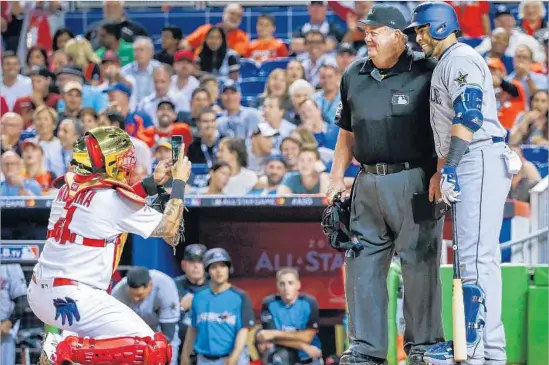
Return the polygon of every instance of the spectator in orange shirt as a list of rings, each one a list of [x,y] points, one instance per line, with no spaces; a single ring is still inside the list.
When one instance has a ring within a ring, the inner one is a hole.
[[[243,14],[243,9],[241,5],[235,3],[231,3],[225,7],[221,24],[216,25],[222,28],[226,34],[228,46],[239,54],[243,56],[247,55],[249,44],[249,39],[247,34],[243,30],[238,29],[241,23]],[[213,26],[212,24],[205,24],[198,28],[181,42],[181,47],[187,49],[196,50],[202,46],[206,38],[207,34]]]
[[[42,190],[42,195],[47,195],[50,189],[52,181],[55,179],[55,175],[50,171],[44,170],[44,152],[39,142],[35,139],[26,139],[21,143],[22,152],[22,156],[24,167],[24,171],[23,178],[36,180],[39,184]]]
[[[169,138],[173,135],[182,135],[186,148],[190,145],[193,140],[191,130],[188,124],[184,123],[177,123],[177,115],[174,104],[170,99],[165,99],[158,102],[157,109],[158,126],[148,127],[136,136],[145,142],[151,148],[154,146],[156,141],[161,138]]]
[[[547,28],[547,23],[545,20],[546,10],[542,1],[522,1],[519,6],[519,19],[521,19],[520,28],[523,32],[531,36],[533,36],[536,31],[543,28]]]
[[[454,7],[456,12],[462,33],[465,37],[482,37],[491,34],[491,27],[489,15],[490,11],[490,3],[487,1],[445,1]]]
[[[258,17],[256,28],[259,38],[251,42],[248,50],[247,57],[251,58],[259,62],[279,57],[288,57],[288,50],[284,42],[279,39],[274,38],[274,34],[276,29],[275,20],[273,16],[264,14]]]
[[[496,93],[496,97],[498,113],[498,118],[502,125],[507,129],[511,129],[518,114],[525,110],[526,106],[526,99],[524,90],[522,84],[517,80],[505,80],[506,72],[505,66],[500,58],[494,57],[486,59],[492,76],[494,89]]]

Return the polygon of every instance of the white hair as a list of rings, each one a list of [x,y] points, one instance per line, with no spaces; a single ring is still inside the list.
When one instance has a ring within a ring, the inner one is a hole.
[[[522,19],[524,18],[524,8],[527,2],[528,3],[533,3],[537,4],[540,9],[540,15],[542,19],[544,19],[546,15],[546,11],[545,6],[544,6],[542,1],[532,0],[525,0],[520,2],[519,7],[519,18]]]
[[[314,87],[307,81],[303,79],[298,79],[293,82],[290,86],[288,92],[291,97],[295,95],[298,91],[304,90],[308,92],[312,96],[316,91]]]
[[[140,44],[142,44],[150,48],[150,50],[154,51],[154,45],[152,41],[149,37],[139,36],[137,36],[133,44],[133,48],[135,49]]]

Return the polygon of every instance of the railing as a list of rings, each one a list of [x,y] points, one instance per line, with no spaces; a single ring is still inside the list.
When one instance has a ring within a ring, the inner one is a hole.
[[[549,183],[549,177],[544,177],[535,187],[530,190],[530,199],[531,213],[530,224],[532,232],[538,232],[544,229],[546,233],[536,238],[537,244],[532,245],[529,255],[531,259],[530,264],[547,264],[549,261],[549,252],[547,231],[549,216],[549,209],[548,205],[549,197],[548,191]]]

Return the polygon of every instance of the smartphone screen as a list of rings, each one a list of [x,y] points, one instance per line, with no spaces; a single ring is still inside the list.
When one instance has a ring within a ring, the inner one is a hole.
[[[171,139],[172,151],[172,161],[175,163],[178,159],[183,143],[183,137],[180,135],[173,135]]]

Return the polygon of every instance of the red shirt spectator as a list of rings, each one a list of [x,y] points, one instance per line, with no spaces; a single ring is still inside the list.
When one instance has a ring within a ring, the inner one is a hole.
[[[490,9],[490,5],[488,1],[445,1],[454,7],[457,15],[461,30],[464,36],[478,38],[490,34],[491,29],[489,15]]]

